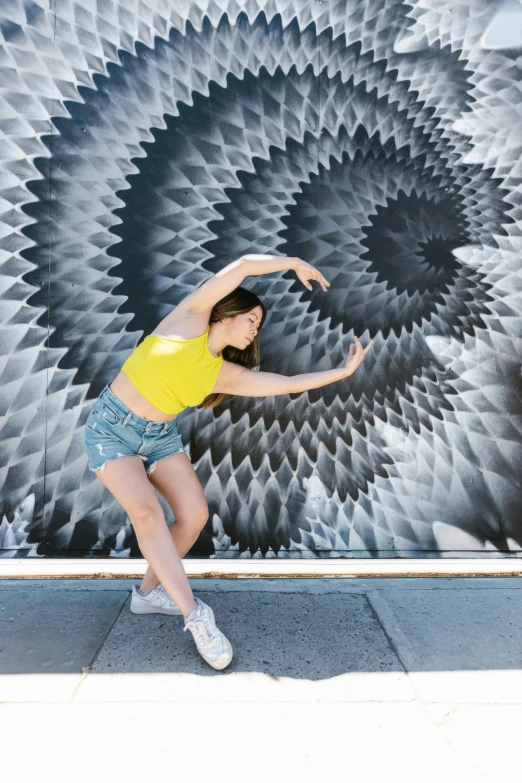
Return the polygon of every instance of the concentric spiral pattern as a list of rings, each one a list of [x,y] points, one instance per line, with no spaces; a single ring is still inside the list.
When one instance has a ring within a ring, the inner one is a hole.
[[[17,1],[2,10],[1,121],[6,140],[1,166],[1,471],[3,514],[0,536],[4,554],[140,554],[124,512],[87,468],[82,429],[92,402],[141,338],[200,282],[246,251],[298,255],[320,268],[332,285],[328,292],[306,290],[292,272],[246,280],[270,311],[261,336],[262,369],[289,375],[341,366],[354,335],[375,344],[361,368],[347,380],[304,393],[263,398],[236,398],[214,410],[189,409],[180,416],[180,428],[210,505],[209,523],[191,553],[235,557],[417,556],[515,554],[522,549],[522,406],[521,402],[522,212],[520,41],[505,36],[503,3],[480,0],[460,5],[434,0],[407,3],[390,0],[185,0],[96,3],[62,0],[51,13],[42,3]]]

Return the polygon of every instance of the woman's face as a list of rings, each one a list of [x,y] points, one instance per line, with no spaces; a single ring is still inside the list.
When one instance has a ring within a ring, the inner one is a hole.
[[[237,315],[230,319],[229,326],[229,344],[243,351],[253,340],[257,334],[263,314],[261,306],[256,306],[251,311]]]

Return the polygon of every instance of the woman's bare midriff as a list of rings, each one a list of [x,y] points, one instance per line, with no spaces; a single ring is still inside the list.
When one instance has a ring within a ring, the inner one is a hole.
[[[173,420],[177,415],[168,415],[158,409],[149,402],[136,388],[124,373],[120,371],[114,380],[110,383],[109,387],[112,393],[128,407],[131,411],[137,415],[155,422],[163,422]]]

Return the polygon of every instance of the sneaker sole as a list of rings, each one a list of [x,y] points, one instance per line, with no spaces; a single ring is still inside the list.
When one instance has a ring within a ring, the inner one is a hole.
[[[217,663],[208,659],[207,657],[200,653],[201,656],[206,663],[216,670],[222,670],[228,667],[233,659],[233,652],[231,646],[229,642],[230,653],[230,657],[228,661],[222,662]]]
[[[230,659],[223,663],[217,663],[210,660],[198,650],[199,653],[205,662],[209,665],[216,670],[222,670],[226,668],[231,662],[233,658],[233,652],[231,644],[227,638],[228,647],[230,654]],[[215,616],[213,611],[211,607],[207,605],[212,621],[215,625]]]
[[[139,608],[133,607],[131,602],[130,611],[135,614],[161,614],[171,616],[181,616],[182,614],[181,610],[178,607],[177,610],[171,611],[153,607],[149,608]]]

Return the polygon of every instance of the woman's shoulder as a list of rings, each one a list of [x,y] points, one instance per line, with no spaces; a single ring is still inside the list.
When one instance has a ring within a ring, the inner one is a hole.
[[[183,307],[183,301],[159,322],[152,332],[167,337],[183,339],[191,339],[207,333],[209,326],[209,313],[193,313]]]
[[[234,362],[230,362],[223,358],[221,366],[219,375],[220,379],[228,379],[233,377],[244,368],[244,367]]]
[[[220,373],[220,378],[230,379],[236,377],[241,373],[246,371],[250,372],[260,368],[253,368],[251,370],[243,365],[223,359],[221,368]]]

